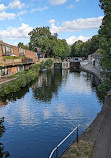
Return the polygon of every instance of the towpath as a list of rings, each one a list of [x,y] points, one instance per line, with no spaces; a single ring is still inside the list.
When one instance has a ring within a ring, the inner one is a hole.
[[[99,80],[101,80],[100,73],[100,68],[99,67],[95,67],[91,64],[90,63],[89,65],[87,60],[82,62],[81,63],[81,68],[85,70],[86,71],[92,72],[95,76],[96,75]]]
[[[4,78],[0,78],[0,85],[4,84],[5,83],[9,82],[16,79],[16,77],[11,78],[5,77]]]
[[[104,118],[103,123],[101,127],[100,132],[97,139],[94,149],[93,153],[92,158],[111,158],[111,95],[109,100],[108,98],[106,101],[107,103],[104,108],[105,112],[104,113]]]

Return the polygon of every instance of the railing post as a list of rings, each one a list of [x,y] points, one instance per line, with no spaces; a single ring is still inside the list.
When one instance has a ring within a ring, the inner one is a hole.
[[[56,158],[58,158],[58,146],[56,149]]]
[[[56,158],[59,158],[58,149],[70,136],[71,135],[77,130],[77,144],[78,142],[78,130],[80,125],[78,125],[74,130],[61,141],[52,151],[49,157],[50,158],[52,158],[53,154],[56,152]]]
[[[78,142],[78,126],[77,128],[77,144]]]

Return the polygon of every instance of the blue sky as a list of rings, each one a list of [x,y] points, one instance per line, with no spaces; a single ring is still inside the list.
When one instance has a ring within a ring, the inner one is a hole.
[[[26,45],[29,41],[29,39],[28,32],[29,32],[34,28],[41,26],[49,26],[52,33],[57,32],[58,34],[58,38],[65,39],[67,40],[68,44],[71,44],[80,39],[81,40],[85,41],[87,40],[97,33],[102,21],[102,19],[104,15],[103,11],[100,9],[99,4],[99,0],[0,0],[0,40],[2,40],[5,42],[16,45],[19,42],[24,42]]]

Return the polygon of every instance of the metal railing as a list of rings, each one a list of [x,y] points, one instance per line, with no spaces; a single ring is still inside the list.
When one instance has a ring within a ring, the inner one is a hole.
[[[53,158],[52,157],[55,151],[56,153],[56,158],[59,158],[58,153],[58,148],[71,136],[77,129],[77,136],[76,139],[78,144],[78,129],[80,126],[79,124],[74,130],[61,141],[52,151],[49,157],[49,158]]]

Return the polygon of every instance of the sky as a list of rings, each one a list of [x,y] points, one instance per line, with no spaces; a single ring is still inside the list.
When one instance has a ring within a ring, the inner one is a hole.
[[[22,42],[27,45],[30,40],[28,33],[37,27],[49,26],[52,34],[54,33],[58,33],[58,38],[62,39],[66,39],[66,40],[69,45],[73,44],[75,41],[79,40],[86,41],[96,34],[98,34],[98,30],[102,22],[102,21],[104,14],[100,7],[99,6],[99,0],[0,0],[0,40],[2,40],[7,43],[11,44],[16,45],[20,42]]]

